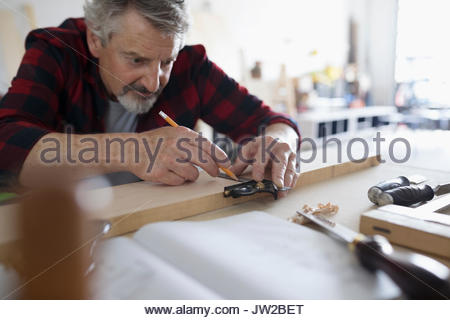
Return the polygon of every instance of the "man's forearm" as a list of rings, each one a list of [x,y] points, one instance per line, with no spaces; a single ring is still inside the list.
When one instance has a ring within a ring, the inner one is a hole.
[[[42,137],[34,146],[28,155],[23,165],[19,178],[19,182],[24,186],[34,186],[41,183],[42,177],[54,177],[58,174],[63,174],[65,178],[69,178],[80,179],[89,176],[121,171],[126,171],[134,157],[136,152],[134,148],[139,148],[138,134],[132,133],[96,134],[76,135],[78,134],[50,133]]]

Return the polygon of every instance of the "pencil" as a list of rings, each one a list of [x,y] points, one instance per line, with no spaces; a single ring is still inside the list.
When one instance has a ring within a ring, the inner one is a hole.
[[[165,121],[173,127],[178,127],[179,125],[172,119],[166,114],[162,111],[160,111],[159,114]],[[218,167],[225,172],[228,176],[234,180],[239,181],[235,174],[228,169],[218,164]]]

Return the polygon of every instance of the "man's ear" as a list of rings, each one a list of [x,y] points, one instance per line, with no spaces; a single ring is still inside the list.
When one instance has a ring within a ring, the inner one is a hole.
[[[101,49],[103,48],[102,43],[102,42],[88,27],[87,30],[87,41],[89,49],[91,53],[94,57],[99,58]]]

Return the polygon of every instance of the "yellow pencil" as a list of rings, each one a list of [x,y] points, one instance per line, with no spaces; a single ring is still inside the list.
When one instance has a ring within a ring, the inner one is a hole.
[[[179,125],[172,119],[166,114],[162,111],[160,111],[159,114],[165,121],[173,127],[178,127]],[[239,181],[239,180],[234,173],[229,170],[230,169],[225,168],[218,164],[218,167],[225,172],[228,176],[234,180]]]

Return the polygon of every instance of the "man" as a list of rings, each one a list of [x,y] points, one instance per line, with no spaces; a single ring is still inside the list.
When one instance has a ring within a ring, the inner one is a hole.
[[[295,184],[299,174],[296,169],[296,152],[300,137],[295,122],[284,115],[276,113],[224,74],[222,70],[209,60],[202,46],[183,46],[184,38],[188,25],[185,2],[180,0],[92,0],[85,3],[85,19],[69,19],[57,28],[38,29],[30,33],[26,40],[26,52],[16,78],[8,92],[0,103],[0,175],[3,180],[17,179],[23,185],[34,185],[37,172],[56,172],[56,168],[70,170],[77,177],[127,171],[142,179],[176,186],[198,178],[198,166],[212,176],[218,176],[220,164],[238,174],[251,164],[253,179],[262,180],[265,170],[270,167],[272,178],[277,185],[290,187]],[[232,166],[225,153],[215,145],[191,129],[200,118],[236,141],[244,141],[239,157]],[[178,128],[169,127],[158,114],[162,110],[180,124]],[[258,136],[260,129],[265,127],[265,134]]]

